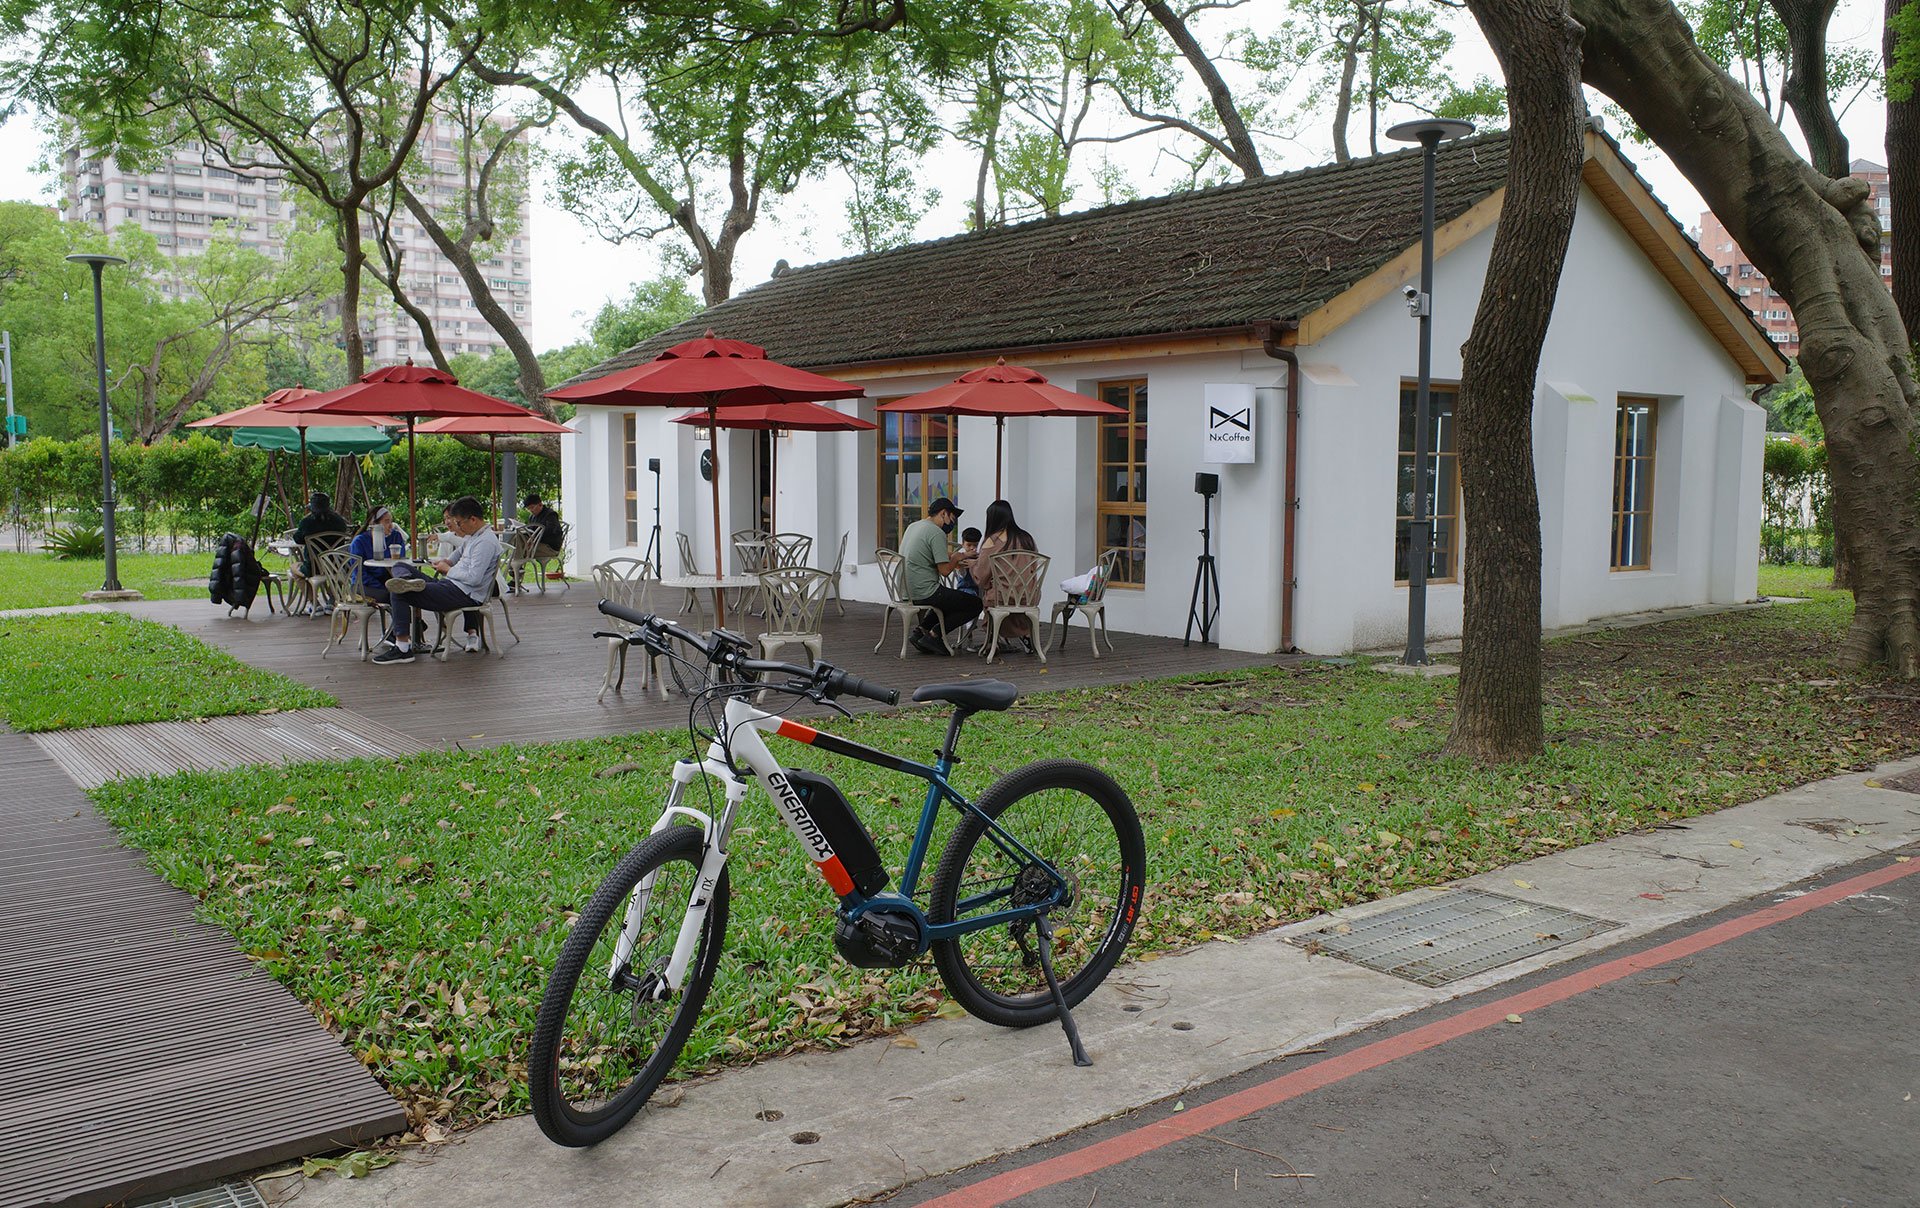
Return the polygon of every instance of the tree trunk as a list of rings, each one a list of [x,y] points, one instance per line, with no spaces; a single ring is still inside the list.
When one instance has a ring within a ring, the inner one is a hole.
[[[1183,19],[1163,0],[1147,0],[1146,10],[1163,28],[1184,57],[1208,93],[1209,99],[1232,151],[1230,158],[1246,179],[1262,178],[1265,173],[1258,151],[1233,100],[1231,91],[1212,60],[1191,34]]]
[[[1570,17],[1566,0],[1468,0],[1468,6],[1502,63],[1510,106],[1511,144],[1506,192],[1472,332],[1463,350],[1463,375],[1457,406],[1459,462],[1466,530],[1464,608],[1460,685],[1446,750],[1484,763],[1530,759],[1544,748],[1541,682],[1541,530],[1533,458],[1532,415],[1540,355],[1552,313],[1578,201],[1582,168],[1584,107],[1579,87],[1580,28]]]
[[[1920,462],[1915,459],[1916,391],[1908,368],[1909,340],[1879,271],[1878,223],[1863,180],[1827,178],[1801,159],[1753,97],[1701,53],[1679,12],[1666,0],[1573,0],[1574,15],[1587,27],[1585,79],[1617,101],[1681,170],[1792,309],[1801,334],[1801,362],[1826,434],[1836,534],[1855,590],[1855,616],[1839,652],[1844,667],[1884,661],[1904,678],[1920,677]]]
[[[1364,6],[1357,4],[1354,27],[1346,42],[1342,73],[1332,125],[1333,152],[1336,163],[1347,163],[1351,158],[1347,143],[1347,128],[1351,110],[1353,82],[1357,67],[1358,45],[1365,27]]]
[[[1910,334],[1920,330],[1920,101],[1910,89],[1898,100],[1891,90],[1886,105],[1885,149],[1889,175],[1887,190],[1891,208],[1889,230],[1885,236],[1890,245],[1892,294],[1905,330]],[[1895,63],[1895,34],[1892,28],[1895,17],[1917,0],[1886,0],[1887,27],[1883,44],[1883,60],[1890,79]]]
[[[1782,86],[1782,99],[1791,108],[1809,146],[1809,163],[1825,174],[1836,179],[1850,174],[1850,154],[1848,142],[1831,107],[1826,53],[1827,31],[1837,0],[1768,0],[1786,28],[1789,42],[1788,75]]]

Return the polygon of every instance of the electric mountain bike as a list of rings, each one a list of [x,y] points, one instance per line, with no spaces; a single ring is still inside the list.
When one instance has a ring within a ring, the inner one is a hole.
[[[692,1032],[711,987],[724,943],[729,907],[728,842],[751,782],[756,780],[839,900],[833,942],[841,957],[861,968],[894,968],[929,953],[950,995],[975,1017],[1010,1028],[1060,1021],[1077,1065],[1089,1064],[1070,1013],[1117,964],[1133,931],[1144,889],[1145,846],[1134,807],[1124,790],[1099,767],[1055,758],[1016,768],[971,801],[950,783],[964,723],[975,713],[1006,710],[1018,696],[1014,685],[993,680],[923,686],[913,699],[954,706],[935,762],[926,764],[846,740],[756,706],[749,698],[765,693],[848,712],[835,699],[846,694],[893,705],[898,693],[860,680],[823,662],[806,666],[748,658],[749,642],[722,629],[704,638],[657,617],[604,601],[599,609],[636,627],[625,640],[693,666],[676,644],[704,659],[704,685],[693,694],[688,730],[705,755],[676,761],[666,803],[651,832],[620,861],[576,917],[543,993],[528,1062],[535,1120],[551,1140],[569,1146],[593,1145],[623,1128],[667,1076]],[[897,889],[858,814],[828,776],[780,764],[763,740],[770,734],[927,781],[927,791]],[[943,805],[958,814],[924,894],[919,882]],[[711,814],[695,807],[690,789],[704,782]]]

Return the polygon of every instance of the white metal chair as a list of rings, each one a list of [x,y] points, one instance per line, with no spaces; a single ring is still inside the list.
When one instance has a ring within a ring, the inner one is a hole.
[[[1047,645],[1052,647],[1057,634],[1061,648],[1065,646],[1067,625],[1076,611],[1082,614],[1087,623],[1093,654],[1097,659],[1100,655],[1099,637],[1105,635],[1110,652],[1114,648],[1104,615],[1104,597],[1106,589],[1116,572],[1123,550],[1112,548],[1101,553],[1093,581],[1083,600],[1070,599],[1055,602],[1050,613]]]
[[[954,639],[945,631],[944,616],[936,610],[912,602],[907,593],[904,574],[904,559],[897,551],[882,548],[876,550],[876,560],[889,598],[883,618],[883,629],[873,651],[878,652],[885,643],[888,624],[894,615],[900,615],[902,622],[902,636],[899,657],[905,659],[913,628],[918,625],[922,613],[932,612],[942,643],[951,651]]]
[[[844,602],[841,596],[841,578],[844,567],[848,538],[848,534],[844,530],[838,552],[831,570],[827,572],[831,580],[829,588],[840,616],[845,616]]]
[[[485,602],[437,613],[436,635],[433,645],[433,657],[442,662],[447,661],[451,648],[449,640],[449,617],[473,615],[479,618],[482,649],[492,651],[500,658],[505,658],[505,648],[498,642],[494,608],[498,607],[500,617],[505,620],[510,633],[517,645],[521,640],[513,628],[507,604],[507,588],[509,584],[504,563],[496,568],[494,594]]]
[[[763,569],[769,570],[787,568],[806,567],[812,551],[813,539],[810,535],[794,533],[772,534],[768,541],[767,555]]]
[[[590,569],[602,600],[645,612],[647,594],[655,570],[649,561],[621,557],[610,559]],[[610,691],[619,692],[622,688],[630,645],[622,638],[608,638],[608,667],[596,704]],[[662,700],[666,699],[667,688],[656,667],[658,654],[648,649],[641,673],[640,686],[644,690],[657,683]],[[604,618],[620,633],[630,633],[634,627],[620,618],[608,615]]]
[[[1025,550],[1014,550],[995,554],[990,558],[991,576],[990,596],[995,602],[983,609],[990,622],[985,647],[985,661],[992,662],[996,656],[1000,629],[1006,618],[1017,615],[1029,618],[1032,633],[1038,634],[1040,621],[1039,610],[1050,560],[1048,556]],[[1036,642],[1033,649],[1043,663],[1047,660],[1046,647]]]
[[[681,577],[690,579],[700,575],[694,555],[690,536],[683,532],[675,532]],[[695,588],[687,588],[680,613],[697,612],[699,606]]]
[[[800,644],[816,663],[822,658],[823,639],[821,622],[830,576],[816,569],[800,566],[765,570],[759,575],[766,604],[766,629],[758,638],[761,659],[772,659],[776,651],[788,644]]]
[[[511,577],[518,591],[525,591],[521,576],[526,565],[535,565],[539,573],[539,592],[544,595],[549,574],[548,565],[552,563],[560,567],[562,572],[563,591],[570,590],[570,582],[564,577],[565,557],[571,533],[571,524],[563,521],[560,525],[560,547],[543,554],[541,540],[544,531],[535,526],[530,526],[515,538],[516,549],[521,551]],[[530,539],[522,540],[530,534]]]
[[[361,625],[361,660],[369,658],[372,650],[371,625],[383,610],[383,606],[364,594],[359,582],[363,571],[361,558],[348,552],[343,545],[313,551],[313,582],[318,592],[333,601],[328,640],[322,654],[323,660],[336,642],[345,644],[356,621]]]

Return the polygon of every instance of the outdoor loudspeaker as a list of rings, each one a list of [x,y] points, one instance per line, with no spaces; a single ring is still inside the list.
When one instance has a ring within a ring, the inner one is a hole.
[[[1219,476],[1215,473],[1196,473],[1194,483],[1195,492],[1204,496],[1212,496],[1218,493],[1219,485]]]
[[[657,474],[661,469],[660,459],[656,457],[648,460],[648,470]]]

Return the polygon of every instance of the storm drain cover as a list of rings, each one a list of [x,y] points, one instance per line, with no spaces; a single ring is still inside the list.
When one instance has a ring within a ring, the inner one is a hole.
[[[1455,889],[1431,899],[1290,938],[1293,944],[1428,986],[1439,986],[1615,928],[1618,923],[1503,895],[1468,889]]]
[[[209,1188],[179,1194],[166,1199],[143,1203],[137,1208],[266,1208],[264,1200],[250,1182],[232,1182]]]

